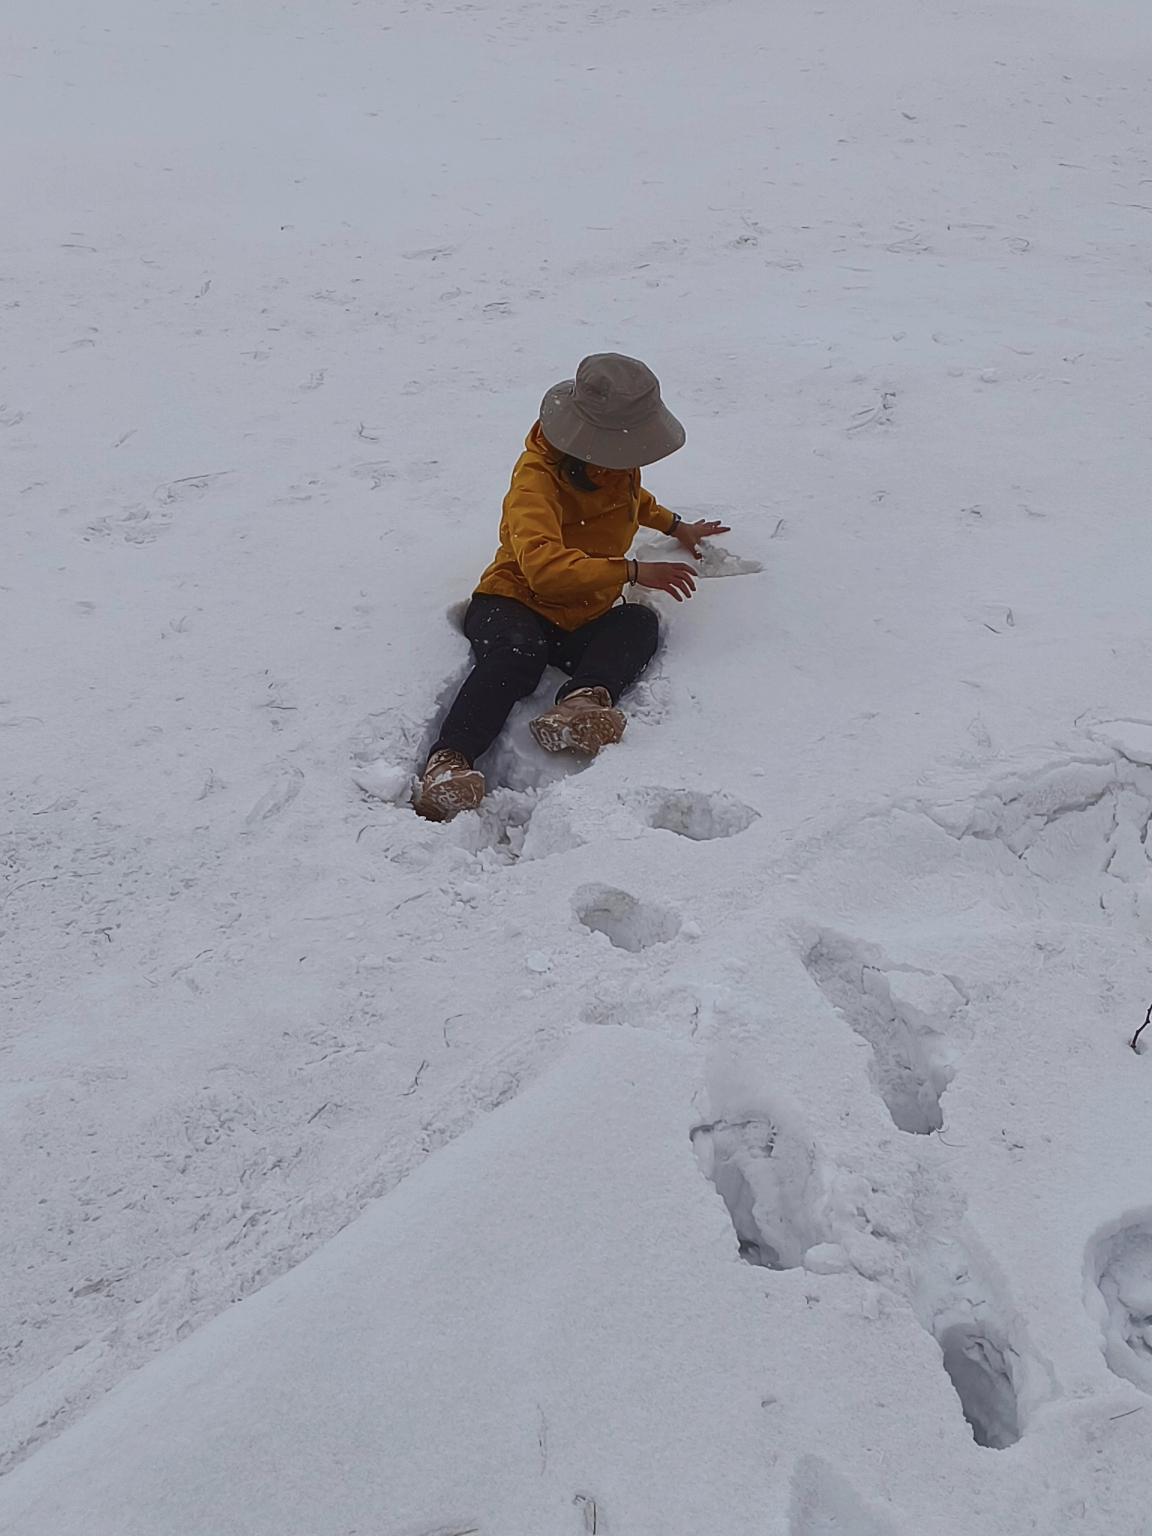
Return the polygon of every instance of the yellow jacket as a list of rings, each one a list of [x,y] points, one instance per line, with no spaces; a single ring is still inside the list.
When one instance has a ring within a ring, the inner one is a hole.
[[[628,576],[624,557],[640,524],[667,533],[674,516],[641,487],[639,469],[616,471],[587,467],[596,490],[581,493],[560,473],[562,454],[546,441],[537,422],[513,471],[510,488],[504,500],[498,552],[478,583],[477,592],[517,599],[568,632],[606,612],[620,596]]]

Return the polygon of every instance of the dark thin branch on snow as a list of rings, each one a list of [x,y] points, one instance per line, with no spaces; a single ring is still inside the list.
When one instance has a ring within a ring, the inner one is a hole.
[[[401,1096],[410,1096],[416,1091],[420,1084],[420,1079],[422,1074],[429,1064],[426,1058],[421,1063],[417,1070],[412,1084],[410,1088],[402,1092]]]
[[[1138,1043],[1140,1036],[1152,1020],[1152,1005],[1150,1005],[1145,1017],[1143,1024],[1137,1029],[1129,1043],[1131,1049],[1138,1054],[1142,1054]]]

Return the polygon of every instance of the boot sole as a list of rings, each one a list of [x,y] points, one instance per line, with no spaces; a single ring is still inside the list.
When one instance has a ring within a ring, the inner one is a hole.
[[[622,713],[615,708],[598,710],[574,721],[562,722],[543,716],[529,723],[534,738],[543,749],[553,753],[569,750],[585,756],[594,756],[605,746],[618,743],[622,737],[626,722]]]
[[[426,791],[417,791],[412,800],[414,812],[425,819],[437,822],[446,821],[463,812],[477,809],[483,800],[485,789],[483,776],[476,772],[465,777],[433,786]]]

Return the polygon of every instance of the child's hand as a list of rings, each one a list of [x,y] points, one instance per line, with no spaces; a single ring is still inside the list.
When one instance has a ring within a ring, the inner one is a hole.
[[[698,560],[702,558],[699,546],[701,539],[732,531],[729,527],[717,521],[702,520],[692,523],[682,521],[670,535],[679,542]]]
[[[695,574],[691,567],[683,563],[638,561],[636,565],[636,581],[639,586],[669,593],[679,602],[691,596],[695,589]]]

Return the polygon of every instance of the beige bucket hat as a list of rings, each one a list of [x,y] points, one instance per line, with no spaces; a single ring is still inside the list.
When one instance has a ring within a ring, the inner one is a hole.
[[[544,436],[554,448],[592,464],[611,469],[632,469],[660,460],[679,449],[685,442],[685,430],[662,402],[658,379],[643,362],[614,352],[587,356],[579,365],[575,379],[561,382],[548,391],[541,405],[540,422]]]

